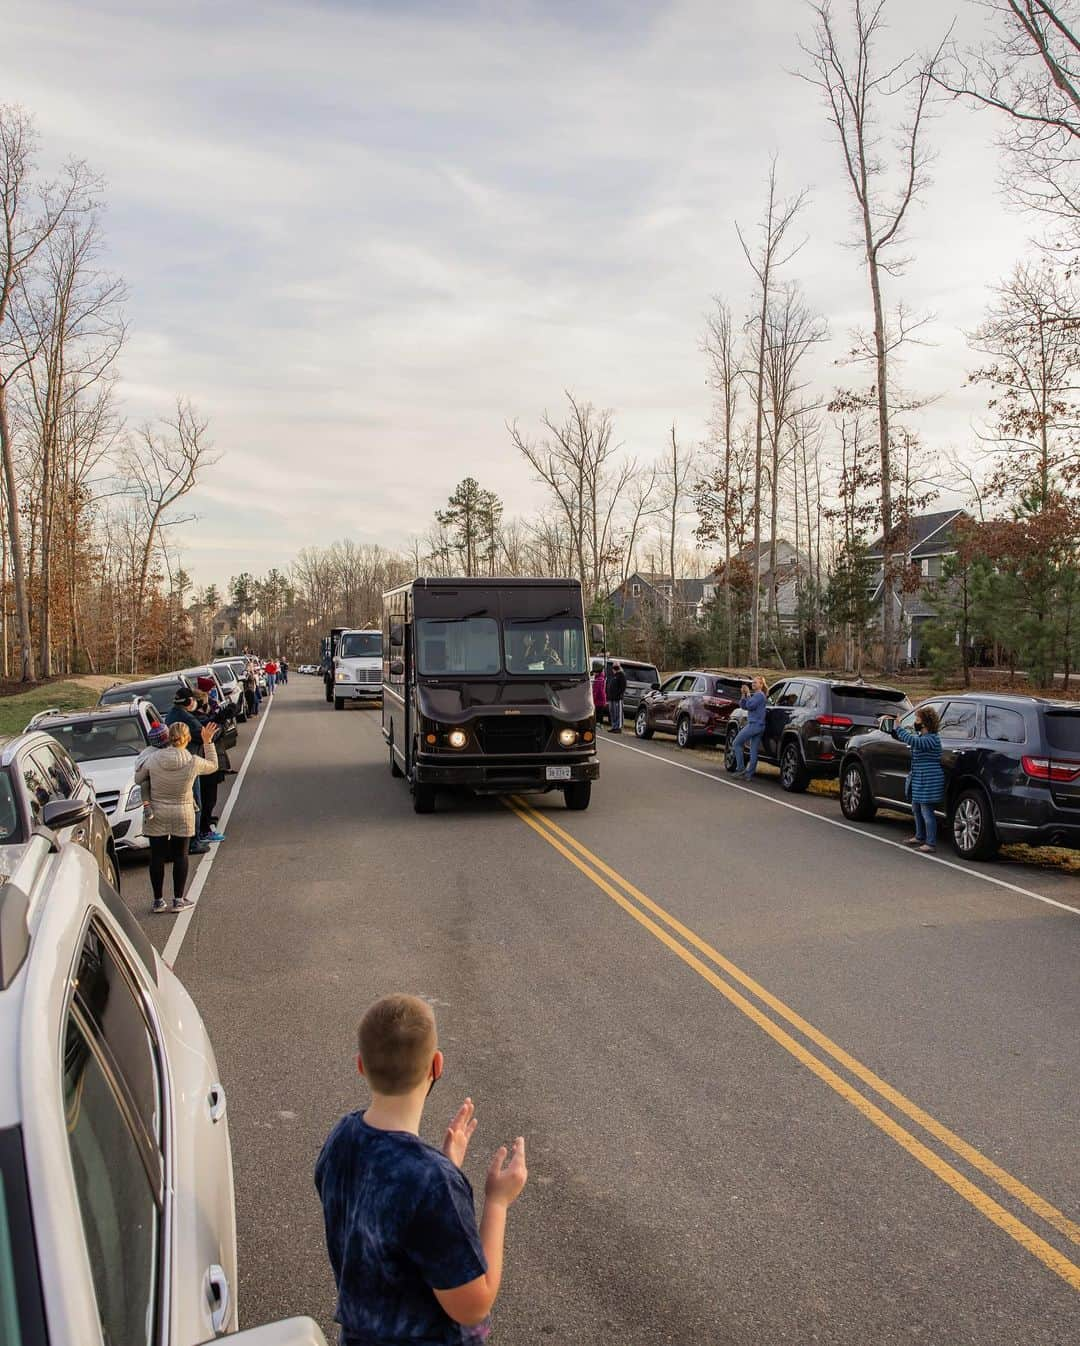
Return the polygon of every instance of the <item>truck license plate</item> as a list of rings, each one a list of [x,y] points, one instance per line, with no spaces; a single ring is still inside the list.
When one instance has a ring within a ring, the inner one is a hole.
[[[567,765],[565,766],[548,766],[546,769],[546,778],[548,781],[571,780],[571,767]]]

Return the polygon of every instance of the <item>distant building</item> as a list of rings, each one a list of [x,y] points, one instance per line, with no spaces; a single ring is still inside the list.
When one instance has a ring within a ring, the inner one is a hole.
[[[670,625],[677,619],[686,622],[702,622],[707,606],[715,599],[717,583],[715,577],[679,579],[673,583],[669,576],[652,572],[634,571],[627,579],[608,595],[608,601],[618,618],[626,625],[639,616],[649,616]]]
[[[916,567],[923,582],[918,593],[894,592],[894,612],[900,635],[901,656],[917,664],[922,647],[921,629],[936,614],[924,594],[942,580],[946,561],[957,552],[956,526],[959,521],[971,521],[971,516],[962,509],[952,509],[913,517],[902,533],[895,536],[890,555],[897,570]],[[885,548],[883,537],[879,536],[870,545],[866,558],[875,566],[871,582],[873,599],[880,607],[883,597]]]
[[[797,632],[799,625],[799,595],[813,577],[810,559],[786,539],[780,538],[776,541],[774,568],[771,540],[763,540],[758,547],[756,568],[762,593],[762,610],[766,609],[770,601],[770,592],[774,592],[777,615],[781,632],[787,634]],[[752,573],[754,569],[754,546],[750,543],[735,554],[732,561],[744,564]]]

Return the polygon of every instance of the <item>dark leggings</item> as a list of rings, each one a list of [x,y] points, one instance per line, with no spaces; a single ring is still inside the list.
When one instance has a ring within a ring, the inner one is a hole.
[[[150,863],[149,870],[154,902],[163,901],[165,869],[167,861],[172,863],[174,902],[183,896],[188,876],[188,848],[191,838],[176,836],[152,836],[148,838],[150,845]]]
[[[212,817],[217,805],[217,801],[219,781],[216,773],[212,775],[205,775],[200,778],[201,788],[201,808],[199,832],[204,835],[213,830]]]

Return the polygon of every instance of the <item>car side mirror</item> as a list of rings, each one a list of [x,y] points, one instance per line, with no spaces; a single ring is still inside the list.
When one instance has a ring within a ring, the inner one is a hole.
[[[656,691],[660,690],[660,682],[655,681],[650,684],[652,690]]]
[[[404,626],[401,624],[392,624],[389,630],[389,642],[391,646],[399,648],[404,646],[405,640]]]
[[[389,672],[391,676],[399,677],[404,675],[405,671],[405,666],[404,661],[400,658],[395,658],[390,661],[389,666]]]
[[[896,717],[885,715],[878,718],[878,726],[879,730],[885,733],[892,734],[895,729],[897,722]]]
[[[218,1346],[222,1343],[231,1343],[235,1346],[327,1346],[325,1338],[317,1324],[309,1317],[297,1317],[255,1327],[222,1337],[211,1338],[201,1346]]]
[[[43,807],[41,820],[43,825],[55,832],[78,825],[90,818],[92,811],[92,804],[84,799],[61,799],[48,802]]]
[[[606,648],[605,626],[601,623],[594,623],[591,625],[590,636],[591,644],[595,647]]]

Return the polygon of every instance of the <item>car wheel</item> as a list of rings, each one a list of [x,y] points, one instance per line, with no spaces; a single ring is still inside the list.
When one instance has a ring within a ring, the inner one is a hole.
[[[334,697],[334,707],[335,711],[340,711],[344,709],[344,699],[339,697]]]
[[[841,808],[845,817],[852,821],[868,821],[876,814],[877,807],[870,790],[864,770],[858,761],[852,761],[843,768],[841,779],[840,796]]]
[[[647,740],[652,738],[654,732],[649,723],[648,714],[644,708],[640,708],[634,721],[636,737],[643,740]]]
[[[591,781],[583,781],[574,783],[564,788],[564,798],[567,809],[574,811],[581,811],[588,808],[591,800]]]
[[[780,766],[781,785],[786,792],[804,793],[810,783],[810,775],[803,761],[801,752],[796,739],[789,739],[781,751]]]
[[[676,742],[679,747],[684,749],[690,747],[693,739],[691,726],[691,722],[688,716],[681,716],[678,720],[676,728]]]
[[[734,749],[734,742],[738,732],[737,727],[733,726],[728,731],[724,743],[724,765],[727,772],[734,775],[738,769]]]
[[[951,820],[953,841],[956,852],[963,858],[971,860],[985,860],[993,858],[997,851],[999,843],[994,828],[991,808],[985,795],[978,789],[969,789],[961,793],[954,807]]]
[[[435,812],[435,787],[429,784],[413,784],[413,802],[414,812],[418,814],[431,814]]]

